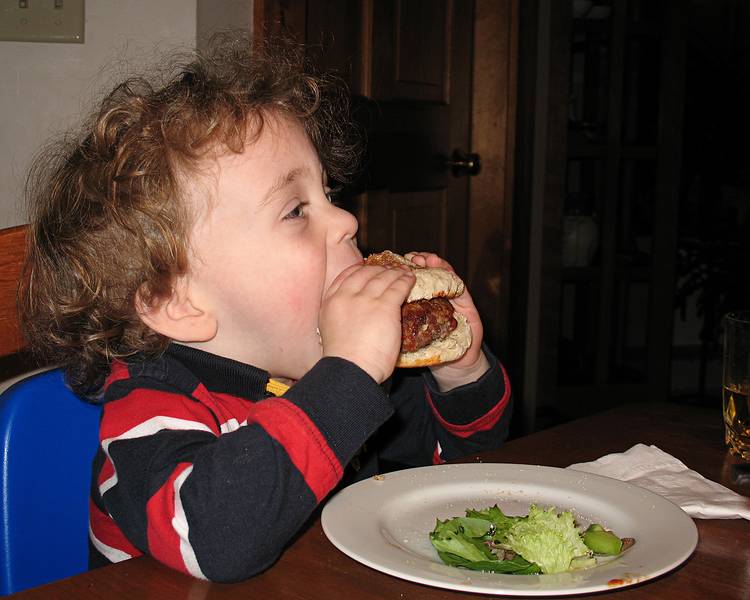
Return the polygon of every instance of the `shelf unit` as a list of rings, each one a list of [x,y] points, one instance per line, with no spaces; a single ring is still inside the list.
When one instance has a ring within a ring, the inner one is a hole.
[[[521,318],[525,353],[522,369],[525,430],[534,430],[535,415],[548,408],[565,418],[572,418],[624,402],[667,399],[669,387],[671,342],[687,23],[686,7],[676,0],[605,0],[594,2],[588,13],[573,17],[571,3],[539,0],[530,11],[534,26],[521,27],[536,43],[526,42],[527,60],[536,64],[536,81],[521,83],[519,107],[532,101],[546,112],[520,127],[520,159],[528,162],[517,171],[518,193],[531,195],[530,209],[520,216],[518,237],[525,235],[531,242],[525,265],[516,263],[517,270],[528,269],[527,293],[515,314]],[[598,230],[598,245],[586,263],[564,264],[564,240],[571,237],[572,215],[590,217]],[[534,181],[542,182],[536,195]]]

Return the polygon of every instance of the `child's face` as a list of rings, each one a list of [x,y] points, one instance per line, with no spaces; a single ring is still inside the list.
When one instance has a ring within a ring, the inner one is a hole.
[[[356,245],[357,222],[351,214],[330,203],[324,174],[317,153],[298,122],[286,117],[270,117],[258,140],[247,145],[243,153],[220,156],[213,164],[210,176],[191,185],[189,191],[200,207],[199,198],[209,192],[211,206],[199,209],[191,241],[194,254],[188,284],[196,304],[217,319],[218,329],[214,339],[192,345],[217,354],[267,369],[274,376],[298,379],[320,359],[321,351],[317,329],[322,296],[339,272],[363,259]]]

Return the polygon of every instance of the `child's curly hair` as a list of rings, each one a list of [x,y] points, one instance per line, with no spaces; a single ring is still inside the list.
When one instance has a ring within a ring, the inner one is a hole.
[[[206,51],[179,62],[157,80],[141,77],[129,79],[110,92],[76,138],[56,143],[37,157],[28,178],[27,195],[30,205],[29,248],[18,299],[21,317],[30,346],[45,360],[65,367],[70,386],[80,394],[94,398],[99,392],[112,360],[141,352],[158,354],[170,341],[146,327],[134,308],[137,293],[146,305],[169,296],[174,277],[187,271],[192,213],[181,198],[180,179],[212,152],[239,152],[259,134],[269,116],[282,114],[299,120],[314,145],[331,180],[346,183],[354,173],[359,155],[358,137],[350,119],[346,92],[334,77],[313,75],[303,70],[302,50],[286,41],[260,48],[237,34],[216,35]]]

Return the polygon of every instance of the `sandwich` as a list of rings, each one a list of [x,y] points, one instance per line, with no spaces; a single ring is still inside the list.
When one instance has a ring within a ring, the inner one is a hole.
[[[402,325],[402,346],[396,367],[418,367],[435,365],[456,360],[463,356],[471,344],[471,331],[465,317],[455,311],[449,299],[459,296],[464,292],[465,286],[461,279],[454,273],[444,269],[420,266],[389,250],[366,257],[365,263],[370,265],[393,266],[401,264],[406,265],[414,271],[416,281],[401,309]]]

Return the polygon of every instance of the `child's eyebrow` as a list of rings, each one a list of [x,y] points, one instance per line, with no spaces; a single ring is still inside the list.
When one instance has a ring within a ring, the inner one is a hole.
[[[307,172],[308,171],[307,167],[297,167],[278,177],[272,186],[268,189],[260,203],[260,208],[264,207],[277,192],[294,182],[297,177]]]

